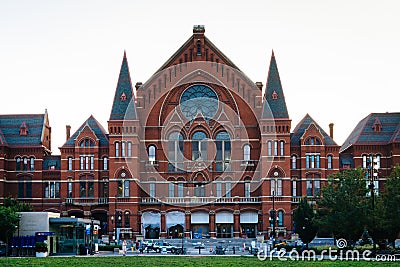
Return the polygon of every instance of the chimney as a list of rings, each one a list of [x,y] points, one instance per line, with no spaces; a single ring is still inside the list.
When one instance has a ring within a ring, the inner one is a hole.
[[[261,90],[262,90],[263,84],[262,82],[256,82],[255,85]]]
[[[70,134],[71,126],[70,125],[66,125],[66,140],[68,141],[70,138]]]
[[[330,134],[330,136],[333,140],[333,128],[334,124],[332,123],[329,124]]]
[[[137,82],[135,86],[136,90],[137,90],[142,86],[142,82]]]

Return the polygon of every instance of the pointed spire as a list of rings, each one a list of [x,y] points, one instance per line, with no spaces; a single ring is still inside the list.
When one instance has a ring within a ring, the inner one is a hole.
[[[288,112],[281,82],[274,53],[273,49],[272,52],[265,92],[264,97],[263,117],[265,118],[273,116],[273,118],[289,118]]]
[[[136,119],[136,110],[134,102],[134,96],[132,84],[130,76],[129,68],[126,55],[126,51],[124,49],[124,54],[121,66],[119,77],[112,108],[110,116],[110,120]]]

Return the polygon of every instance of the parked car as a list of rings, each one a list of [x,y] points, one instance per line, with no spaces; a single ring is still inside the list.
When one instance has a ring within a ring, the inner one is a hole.
[[[0,256],[5,256],[7,251],[7,244],[1,241],[0,242]]]
[[[155,242],[152,247],[153,250],[159,253],[165,248],[167,252],[175,253],[175,252],[177,249],[177,247],[169,243],[164,241],[159,241],[161,242]]]

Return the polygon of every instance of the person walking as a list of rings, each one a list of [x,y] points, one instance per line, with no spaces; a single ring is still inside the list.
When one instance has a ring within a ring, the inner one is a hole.
[[[126,256],[127,248],[127,244],[126,240],[123,240],[122,247],[123,252],[123,256]]]

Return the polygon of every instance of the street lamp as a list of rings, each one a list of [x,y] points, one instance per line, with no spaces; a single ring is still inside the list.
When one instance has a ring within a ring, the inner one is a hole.
[[[90,236],[90,255],[94,255],[94,249],[93,238],[94,222],[94,218],[91,218]]]
[[[368,187],[370,190],[372,206],[372,211],[373,231],[373,236],[375,237],[375,216],[374,212],[375,204],[375,186],[374,182],[378,179],[378,172],[380,165],[379,167],[378,160],[378,156],[370,155],[367,159],[367,171],[366,176],[367,180],[369,177],[369,183]],[[373,239],[374,243],[374,256],[376,253],[376,241],[374,237]]]
[[[276,218],[275,201],[275,191],[273,191],[272,194],[273,206],[271,211],[270,212],[270,223],[272,223],[273,231],[272,229],[272,234],[273,248],[275,244],[276,230],[275,232],[276,222]]]
[[[21,246],[20,237],[20,220],[22,216],[19,213],[17,217],[18,221],[18,225],[17,228],[18,232],[17,247],[17,255],[20,256],[20,244]]]

